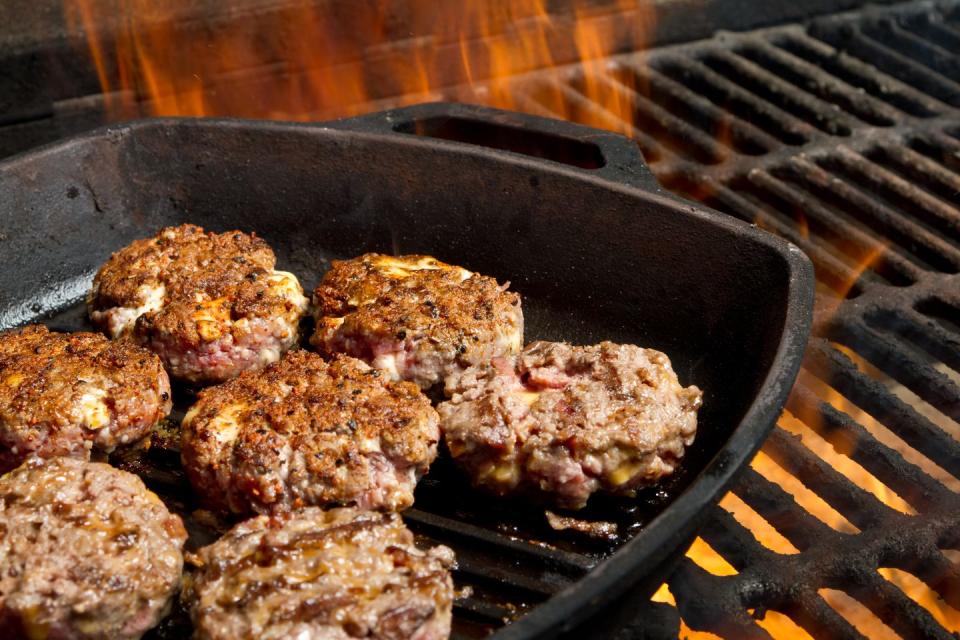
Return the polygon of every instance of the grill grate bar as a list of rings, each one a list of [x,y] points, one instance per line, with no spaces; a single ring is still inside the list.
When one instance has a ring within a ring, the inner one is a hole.
[[[892,21],[884,21],[873,37],[885,43],[920,64],[928,67],[951,80],[960,74],[960,66],[957,65],[952,52],[947,50],[930,40],[922,38]]]
[[[820,68],[784,49],[774,46],[765,40],[754,40],[747,46],[740,49],[738,53],[792,83],[801,91],[809,91],[824,101],[836,105],[852,116],[872,125],[884,127],[894,125],[901,116],[897,110],[883,102],[865,96],[858,89],[839,78],[831,76],[824,78]]]
[[[846,591],[864,604],[879,618],[905,640],[927,640],[931,639],[956,640],[954,635],[943,628],[928,611],[906,596],[903,592],[876,573],[869,573],[847,586]]]
[[[869,226],[847,216],[827,207],[809,190],[801,190],[772,176],[764,170],[757,169],[749,173],[750,181],[775,194],[805,216],[809,222],[818,222],[830,232],[831,242],[856,263],[867,261],[876,269],[882,266],[899,274],[898,280],[905,284],[915,282],[919,279],[921,270],[927,263],[901,250],[898,245],[891,246],[889,250],[880,250],[888,244]],[[825,178],[821,179],[810,170],[813,166],[799,157],[793,164],[801,169],[802,175],[815,182],[821,193],[833,186],[834,181],[820,171]],[[896,228],[892,223],[884,226]]]
[[[927,584],[948,604],[956,609],[960,609],[960,570],[944,557],[935,546],[929,545],[925,549],[916,551],[916,557],[908,560],[899,562],[899,568],[916,576]]]
[[[655,127],[668,137],[668,145],[681,152],[685,151],[694,158],[707,163],[716,163],[721,161],[729,154],[722,149],[713,135],[693,125],[617,79],[604,77],[598,80],[615,95],[619,96],[624,103],[632,104],[635,110],[634,117],[638,122],[637,128]]]
[[[874,162],[882,161],[895,168],[897,172],[910,182],[924,188],[942,201],[946,201],[960,193],[960,176],[952,172],[940,163],[920,153],[905,145],[879,147],[875,152]],[[946,210],[951,213],[947,216],[946,232],[956,237],[960,234],[960,214],[948,206]]]
[[[876,499],[873,494],[861,488],[839,473],[801,444],[799,437],[791,435],[779,427],[775,427],[767,441],[765,450],[779,465],[799,479],[804,484],[845,517],[860,530],[886,526],[892,511]]]
[[[691,83],[696,83],[691,89],[705,94],[717,105],[730,111],[733,117],[744,122],[752,122],[761,127],[769,134],[786,144],[794,146],[803,144],[815,135],[815,128],[776,105],[760,98],[732,80],[694,58],[668,58],[667,62],[652,61],[651,66],[681,83],[686,79]]]
[[[960,30],[942,22],[935,22],[927,20],[923,24],[925,34],[932,40],[939,42],[942,48],[949,52],[960,49]]]
[[[835,531],[798,505],[792,496],[775,483],[768,480],[750,467],[744,473],[741,481],[732,489],[743,501],[756,511],[800,551],[808,549],[836,535]]]
[[[855,31],[849,38],[843,42],[843,46],[851,53],[865,60],[870,60],[874,65],[892,75],[896,76],[919,91],[927,93],[948,105],[956,105],[960,97],[960,87],[954,82],[885,44],[859,31]]]
[[[812,37],[804,31],[797,30],[791,33],[779,44],[790,52],[809,61],[812,65],[816,66],[854,86],[861,88],[876,99],[882,100],[905,113],[919,117],[931,117],[944,110],[944,106],[941,102],[926,94],[907,83],[844,51],[839,51],[822,40]]]
[[[914,227],[910,235],[951,257],[954,262],[960,260],[960,249],[957,245],[957,226],[960,221],[960,212],[942,200],[925,192],[917,186],[848,148],[842,146],[837,149],[837,154],[850,170],[858,172],[862,177],[871,182],[874,192],[880,193],[884,191],[893,192],[904,202],[910,202],[913,206],[912,211],[923,216],[922,221],[937,228],[935,232],[919,227]]]
[[[721,203],[720,209],[725,210],[746,221],[756,223],[762,228],[769,230],[788,239],[804,251],[813,261],[817,271],[817,277],[837,291],[851,290],[858,291],[867,284],[881,282],[873,271],[867,270],[857,274],[854,266],[844,257],[835,253],[834,247],[825,241],[818,241],[820,236],[807,230],[798,229],[792,220],[786,220],[773,209],[763,207],[746,198],[741,194],[706,177],[702,182],[702,186],[711,194],[710,198],[700,198]]]
[[[954,159],[960,160],[960,140],[958,140],[956,134],[952,136],[939,131],[935,131],[930,134],[934,142],[934,144],[939,146],[952,155]]]
[[[892,329],[899,335],[928,353],[938,358],[951,367],[960,371],[960,335],[955,335],[949,332],[935,321],[922,315],[916,311],[904,309],[897,309],[866,316],[867,323],[876,329],[883,327],[888,327]]]
[[[736,82],[756,95],[776,105],[831,135],[848,136],[856,125],[855,121],[848,115],[838,110],[835,106],[801,90],[753,62],[728,50],[721,49],[710,53],[704,61],[709,66],[719,71],[718,67],[725,69],[728,76],[734,78]]]
[[[815,637],[827,637],[839,640],[867,640],[860,632],[828,605],[824,599],[817,594],[811,595],[804,593],[798,598],[799,605],[792,617]]]
[[[948,24],[939,20],[933,19],[933,16],[927,15],[920,15],[914,20],[909,21],[907,25],[912,31],[922,38],[926,38],[938,44],[940,48],[949,52],[958,50],[960,47],[960,32]]]
[[[687,104],[697,109],[701,118],[713,124],[715,129],[712,133],[723,138],[729,137],[729,142],[724,140],[733,151],[755,155],[767,152],[778,147],[780,143],[771,135],[749,122],[735,117],[698,93],[691,90],[685,85],[652,68],[642,71],[634,69],[636,73],[646,74],[651,89],[668,94],[676,103]]]
[[[899,453],[877,441],[866,429],[846,414],[820,399],[816,393],[801,384],[796,387],[789,406],[791,411],[830,443],[840,452],[844,453],[893,490],[917,511],[930,511],[950,498],[951,492],[915,466],[907,462]]]
[[[937,325],[941,327],[952,335],[960,335],[960,307],[956,301],[952,303],[948,301],[946,296],[941,297],[936,295],[931,295],[919,300],[913,307],[926,318],[932,319]]]
[[[937,543],[938,547],[942,549],[949,549],[960,552],[960,528],[952,528],[943,531]]]
[[[960,444],[902,400],[892,394],[879,382],[862,373],[848,357],[822,340],[814,339],[809,348],[804,366],[824,380],[857,405],[866,410],[877,420],[896,432],[905,442],[954,476],[960,478]]]
[[[928,230],[880,201],[874,193],[856,187],[852,180],[846,181],[838,179],[837,173],[849,178],[849,173],[836,169],[837,162],[824,161],[827,168],[801,157],[790,159],[787,170],[793,180],[809,185],[807,189],[832,205],[831,210],[844,215],[835,222],[838,234],[848,228],[873,229],[883,233],[883,237],[878,236],[862,256],[872,260],[889,261],[893,255],[904,260],[910,258],[909,266],[899,265],[900,270],[915,283],[920,277],[919,269],[951,272],[956,271],[955,263],[942,250],[955,254],[955,261],[960,263],[960,252]],[[846,152],[841,145],[835,152],[842,156]]]
[[[914,637],[950,637],[927,612],[876,572],[876,566],[890,566],[899,559],[920,558],[922,563],[930,559],[927,569],[919,569],[917,564],[908,565],[903,569],[926,576],[939,570],[935,559],[945,560],[931,544],[938,528],[944,531],[952,531],[949,519],[938,519],[927,523],[914,518],[906,518],[890,535],[875,529],[857,536],[834,534],[830,545],[819,545],[799,554],[777,557],[780,570],[772,574],[758,569],[756,564],[748,565],[736,576],[718,576],[710,574],[686,559],[668,581],[673,592],[686,594],[688,599],[678,600],[681,616],[697,629],[706,630],[732,638],[744,637],[743,620],[732,623],[731,601],[736,601],[735,610],[757,607],[756,615],[769,608],[784,612],[805,628],[817,634],[827,633],[828,637],[863,637],[831,609],[813,589],[830,588],[845,591],[867,606],[885,622],[897,620],[914,628]],[[722,518],[729,522],[729,515],[711,513],[711,520]],[[722,550],[721,543],[711,540],[715,549]]]
[[[684,598],[677,601],[681,617],[696,629],[707,629],[726,638],[741,638],[749,640],[772,640],[771,636],[754,621],[744,610],[742,599],[735,589],[733,580],[729,577],[719,577],[712,575],[685,557],[668,579],[671,591],[686,594]],[[713,516],[718,509],[710,511]]]
[[[771,552],[757,542],[753,535],[729,513],[722,509],[715,509],[712,516],[699,531],[699,535],[704,539],[726,560],[737,570],[741,571],[762,561],[769,561]]]
[[[895,346],[896,336],[877,332],[860,320],[845,325],[839,331],[841,341],[853,348],[880,370],[887,372],[919,396],[955,421],[960,421],[960,387],[944,374],[928,363],[902,347]]]

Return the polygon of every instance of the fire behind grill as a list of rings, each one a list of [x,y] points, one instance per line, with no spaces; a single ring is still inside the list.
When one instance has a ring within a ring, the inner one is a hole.
[[[631,122],[587,99],[579,69],[521,79],[516,88],[525,109],[547,116],[558,91],[576,118],[629,132],[638,142],[663,186],[790,239],[811,257],[818,272],[819,315],[803,372],[783,418],[762,452],[847,520],[855,532],[839,532],[803,508],[806,503],[755,469],[749,470],[732,492],[794,546],[794,554],[774,553],[725,509],[716,507],[700,536],[732,566],[734,575],[715,576],[687,558],[667,581],[685,624],[729,638],[770,638],[761,622],[768,611],[782,613],[815,637],[861,638],[860,630],[828,604],[828,590],[843,591],[904,638],[952,638],[960,621],[960,577],[954,553],[960,546],[960,277],[960,2],[915,2],[741,34],[725,33],[708,40],[613,58],[605,74],[606,92],[622,93],[633,106]],[[818,438],[861,466],[905,502],[911,515],[889,507],[864,487],[857,486],[810,446]],[[882,567],[911,573],[955,611],[922,607],[877,571]]]

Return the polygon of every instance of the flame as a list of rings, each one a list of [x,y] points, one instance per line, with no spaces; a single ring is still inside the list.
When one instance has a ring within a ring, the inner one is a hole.
[[[900,636],[878,618],[871,610],[854,598],[842,591],[825,588],[818,590],[818,594],[849,623],[862,634],[872,640],[902,640]]]
[[[525,72],[579,64],[583,70],[582,93],[603,107],[604,114],[585,123],[629,133],[633,119],[634,91],[619,69],[599,61],[619,51],[642,49],[655,23],[652,4],[636,0],[581,1],[572,3],[572,11],[562,15],[551,14],[548,0],[470,0],[454,3],[438,3],[433,0],[404,0],[412,25],[431,34],[404,39],[391,32],[392,8],[390,0],[350,3],[349,11],[323,11],[327,5],[310,0],[289,0],[282,10],[263,20],[266,33],[250,26],[253,19],[223,20],[209,27],[195,21],[190,29],[183,26],[193,1],[182,0],[160,3],[147,0],[64,0],[68,29],[84,36],[105,96],[108,115],[115,120],[141,116],[217,116],[305,120],[350,116],[370,109],[371,103],[393,106],[451,96],[506,109],[545,111],[560,118],[584,119],[559,82],[546,88],[537,107],[515,90],[514,77]],[[114,29],[101,28],[104,23],[115,24]]]
[[[881,568],[877,571],[886,579],[930,612],[933,617],[947,630],[953,632],[960,632],[960,612],[949,605],[934,591],[918,578],[910,573],[895,568]]]
[[[720,636],[704,631],[699,631],[689,628],[683,620],[681,620],[679,638],[686,640],[723,640]],[[676,601],[674,596],[665,582],[651,598],[655,602],[665,603],[676,606]]]
[[[859,260],[852,270],[850,275],[846,281],[838,292],[838,296],[842,299],[846,298],[854,287],[862,274],[875,265],[885,254],[889,246],[889,242],[878,242],[869,248],[864,255],[860,256]]]
[[[792,640],[813,640],[813,638],[808,632],[786,615],[774,610],[766,610],[762,617],[756,620],[757,625],[766,630],[775,638],[789,638]],[[754,610],[750,610],[749,613],[754,616]]]
[[[655,26],[655,4],[644,0],[570,1],[571,12],[552,14],[549,0],[463,0],[454,4],[429,0],[404,0],[414,32],[404,39],[391,32],[391,0],[350,3],[347,12],[325,12],[315,0],[289,0],[272,17],[229,20],[184,29],[182,17],[195,3],[191,0],[64,0],[69,29],[84,36],[104,94],[108,116],[116,120],[144,116],[220,116],[298,120],[315,120],[354,115],[372,109],[447,98],[568,119],[638,137],[637,102],[651,95],[644,74],[609,56],[645,48]],[[816,413],[801,416],[785,413],[779,423],[825,461],[892,508],[908,514],[914,511],[894,492],[820,436]],[[857,528],[763,451],[751,462],[752,468],[793,496],[798,505],[836,530],[855,535]],[[795,554],[800,552],[765,519],[733,493],[719,503],[765,547],[776,553]],[[923,606],[948,628],[957,629],[958,615],[923,582],[901,570],[881,569],[880,574]],[[889,636],[893,632],[857,602],[842,592],[822,589],[825,600],[869,637]],[[883,441],[899,448],[890,432],[827,385],[808,376],[805,381],[821,398],[858,421]],[[738,573],[714,548],[698,537],[686,556],[719,579]],[[854,261],[849,278],[833,288],[841,300],[850,293],[860,276],[886,253],[885,243],[863,251],[849,251]],[[775,638],[805,638],[808,634],[784,613],[769,611],[756,623]],[[723,161],[736,146],[731,120],[720,119],[713,134]],[[514,76],[545,69],[534,93],[519,90]],[[700,199],[711,197],[717,185],[707,179],[684,188]],[[681,638],[713,640],[719,637],[681,622]],[[804,239],[811,233],[803,211],[794,211],[795,223]],[[676,604],[666,583],[652,596],[655,601]],[[907,458],[929,471],[929,459]],[[932,474],[943,482],[948,473],[935,469]],[[600,108],[581,109],[588,102]]]

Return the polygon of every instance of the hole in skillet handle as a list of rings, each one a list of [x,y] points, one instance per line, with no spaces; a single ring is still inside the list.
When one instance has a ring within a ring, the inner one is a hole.
[[[447,140],[522,154],[589,170],[599,169],[607,164],[600,147],[591,142],[547,134],[539,131],[509,126],[478,120],[447,116],[437,116],[398,123],[392,128],[397,132]]]
[[[404,134],[449,141],[490,149],[493,153],[504,151],[546,160],[585,170],[590,174],[620,183],[639,187],[651,192],[664,193],[646,164],[638,145],[632,140],[621,135],[565,121],[468,104],[438,102],[415,105],[328,123],[324,126],[361,131]]]

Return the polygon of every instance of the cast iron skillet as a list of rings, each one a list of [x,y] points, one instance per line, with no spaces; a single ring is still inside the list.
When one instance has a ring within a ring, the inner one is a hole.
[[[497,633],[502,640],[557,635],[629,590],[645,598],[663,579],[670,561],[687,547],[706,508],[716,501],[760,445],[779,414],[797,372],[809,330],[813,288],[812,265],[797,248],[756,228],[663,192],[649,173],[635,144],[623,137],[568,123],[462,105],[432,104],[319,125],[245,121],[161,119],[111,126],[0,163],[0,261],[9,267],[0,271],[0,328],[51,317],[69,328],[82,328],[82,299],[94,271],[115,250],[166,225],[189,221],[214,230],[255,230],[274,246],[282,267],[296,272],[307,289],[315,285],[331,260],[371,251],[429,254],[508,281],[523,295],[528,338],[591,343],[606,339],[657,348],[668,353],[683,384],[696,384],[706,391],[697,439],[660,504],[609,516],[636,518],[630,536],[589,574]],[[465,484],[453,474],[438,483],[452,501],[464,502]],[[445,508],[435,492],[421,499],[432,509]]]

